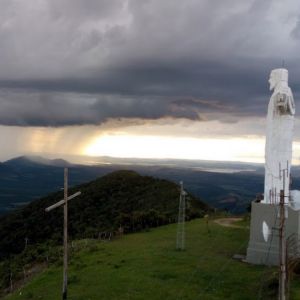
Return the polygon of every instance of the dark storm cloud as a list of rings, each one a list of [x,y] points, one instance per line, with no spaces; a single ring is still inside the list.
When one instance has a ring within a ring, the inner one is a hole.
[[[144,1],[136,0],[96,1],[70,0],[28,1],[0,0],[1,5],[0,20],[0,90],[0,123],[8,125],[32,125],[55,126],[75,124],[98,124],[112,118],[129,118],[156,119],[168,117],[197,120],[217,118],[224,122],[248,116],[264,116],[269,95],[267,81],[270,69],[281,66],[283,58],[290,71],[290,84],[297,98],[300,90],[297,80],[300,76],[297,54],[299,49],[299,17],[296,12],[300,5],[295,1],[252,1],[228,0],[224,1],[194,0],[183,1],[175,0],[158,0]]]
[[[112,119],[120,120],[126,118],[155,120],[163,117],[180,118],[185,118],[195,120],[200,120],[197,109],[189,109],[185,106],[179,105],[172,100],[160,99],[156,97],[138,97],[138,98],[114,95],[110,96],[81,94],[76,93],[32,92],[22,90],[17,92],[0,92],[0,98],[1,104],[0,117],[2,125],[35,126],[57,126],[70,125],[99,124]]]

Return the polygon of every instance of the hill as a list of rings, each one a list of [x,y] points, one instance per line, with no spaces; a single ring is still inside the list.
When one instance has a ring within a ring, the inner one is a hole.
[[[0,197],[0,215],[11,211],[18,207],[23,206],[50,193],[60,189],[63,185],[63,167],[66,166],[71,167],[69,172],[70,176],[70,185],[77,185],[97,178],[117,169],[102,167],[104,168],[96,168],[77,165],[73,165],[63,160],[50,160],[39,157],[27,157],[23,156],[1,163],[0,164],[0,188],[1,192]]]
[[[109,242],[86,240],[75,242],[75,250],[71,252],[69,275],[69,287],[68,291],[69,299],[76,300],[86,299],[95,300],[101,299],[118,300],[135,300],[139,299],[150,300],[188,300],[201,299],[210,300],[229,299],[234,300],[277,299],[276,290],[276,282],[277,274],[274,268],[250,265],[232,259],[233,254],[245,253],[249,235],[248,227],[240,228],[222,227],[212,221],[209,224],[209,232],[204,219],[198,219],[186,223],[186,251],[175,251],[176,224],[164,226],[147,232],[131,234]],[[58,265],[52,265],[46,270],[14,294],[4,300],[24,300],[31,299],[52,300],[61,298],[62,266]],[[291,300],[299,299],[300,292],[299,285],[292,288]]]
[[[179,189],[177,185],[169,181],[146,176],[142,176],[132,171],[118,171],[88,183],[77,186],[70,190],[70,194],[80,189],[82,195],[75,199],[71,200],[69,207],[69,234],[71,239],[98,237],[101,232],[114,232],[120,226],[127,232],[132,232],[147,228],[175,222],[178,212]],[[30,246],[50,240],[55,243],[61,242],[63,218],[63,212],[62,208],[46,213],[45,208],[55,203],[64,197],[61,191],[35,201],[26,206],[0,218],[0,259],[5,258],[9,255],[18,254],[24,250],[24,240],[28,239]],[[201,216],[208,210],[208,206],[190,195],[187,199],[187,220]]]
[[[177,182],[184,181],[185,188],[198,197],[203,197],[209,205],[223,209],[227,209],[235,213],[244,212],[250,201],[254,198],[256,194],[262,191],[263,185],[263,176],[259,173],[247,171],[247,165],[230,165],[228,166],[224,163],[216,163],[198,162],[194,167],[192,162],[185,163],[172,161],[150,161],[143,164],[142,161],[122,160],[112,160],[112,165],[106,158],[107,164],[89,166],[72,164],[62,160],[51,160],[40,157],[26,157],[22,156],[5,162],[0,165],[0,214],[10,211],[42,197],[61,188],[63,180],[63,166],[69,166],[70,184],[72,186],[84,183],[114,171],[121,170],[125,168],[133,170],[143,175],[152,176]],[[230,172],[228,173],[213,172],[221,169]]]
[[[225,209],[233,213],[244,213],[256,194],[263,191],[264,170],[262,165],[239,163],[171,160],[145,160],[123,159],[101,158],[101,165],[84,165],[72,164],[63,160],[50,160],[42,157],[24,156],[0,163],[0,215],[47,195],[61,188],[63,184],[63,166],[69,166],[69,184],[73,186],[87,182],[112,172],[126,168],[137,172],[143,175],[156,177],[176,182],[183,181],[186,189],[198,198],[203,197],[208,205],[221,209]],[[293,167],[292,171],[293,179],[293,189],[300,187],[300,177],[299,167]],[[96,158],[94,163],[99,161]]]
[[[73,165],[71,164],[65,160],[61,159],[48,159],[41,156],[21,156],[6,161],[2,164],[5,166],[11,167],[16,169],[24,167],[33,168],[37,167],[38,166],[43,166],[47,165],[50,166],[65,167],[69,167]]]

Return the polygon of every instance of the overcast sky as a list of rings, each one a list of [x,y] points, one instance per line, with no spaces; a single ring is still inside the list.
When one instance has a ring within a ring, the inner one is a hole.
[[[284,65],[289,69],[290,83],[297,106],[300,92],[300,2],[295,0],[280,1],[256,0],[111,0],[0,0],[0,132],[2,136],[0,160],[18,153],[36,151],[68,152],[77,153],[76,142],[81,148],[102,134],[122,134],[195,138],[263,138],[265,127],[264,120],[270,95],[267,82],[270,70]],[[296,139],[300,141],[298,119],[296,125]],[[48,140],[53,140],[51,150],[47,145]],[[37,134],[41,136],[37,144],[36,139]]]

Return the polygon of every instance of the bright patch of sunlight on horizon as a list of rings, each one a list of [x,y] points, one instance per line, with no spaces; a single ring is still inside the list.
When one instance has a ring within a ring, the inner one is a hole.
[[[126,158],[162,158],[185,159],[195,159],[208,160],[229,161],[264,162],[264,139],[254,138],[205,139],[195,138],[179,138],[155,136],[121,135],[103,135],[94,139],[84,150],[82,154],[90,156],[108,156]]]

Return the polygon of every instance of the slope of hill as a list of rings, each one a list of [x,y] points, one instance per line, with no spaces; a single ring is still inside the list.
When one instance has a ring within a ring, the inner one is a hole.
[[[69,234],[71,238],[97,237],[99,233],[104,231],[113,232],[121,225],[127,233],[164,224],[175,222],[178,212],[179,186],[169,181],[140,175],[132,171],[117,171],[96,180],[71,189],[70,194],[75,191],[80,190],[83,194],[69,203]],[[46,213],[44,209],[63,198],[62,191],[50,195],[42,199],[34,201],[25,207],[0,218],[0,259],[24,251],[24,238],[28,239],[31,245],[50,240],[60,242],[62,230],[63,214],[62,208]],[[187,218],[189,219],[201,216],[209,207],[189,194],[187,206]]]
[[[41,156],[21,156],[5,161],[3,165],[18,169],[18,168],[23,167],[30,167],[34,168],[38,166],[46,166],[44,165],[51,166],[64,167],[68,167],[72,166],[72,164],[65,160],[61,159],[48,159]]]
[[[94,300],[102,299],[117,300],[133,300],[137,299],[152,300],[186,300],[203,299],[208,300],[229,299],[234,300],[277,299],[276,290],[276,269],[267,267],[250,265],[232,259],[233,254],[245,253],[247,245],[249,230],[245,228],[224,228],[213,222],[209,223],[209,232],[204,218],[186,223],[186,251],[175,251],[176,225],[168,225],[146,232],[127,235],[108,243],[93,241],[75,241],[76,250],[72,252],[70,260],[68,295],[70,299],[77,300],[87,299]],[[17,291],[14,295],[9,296],[4,300],[22,300],[31,299],[52,300],[61,298],[62,269],[61,264],[52,266],[32,280],[29,284]],[[299,299],[300,290],[293,287],[291,300]]]

